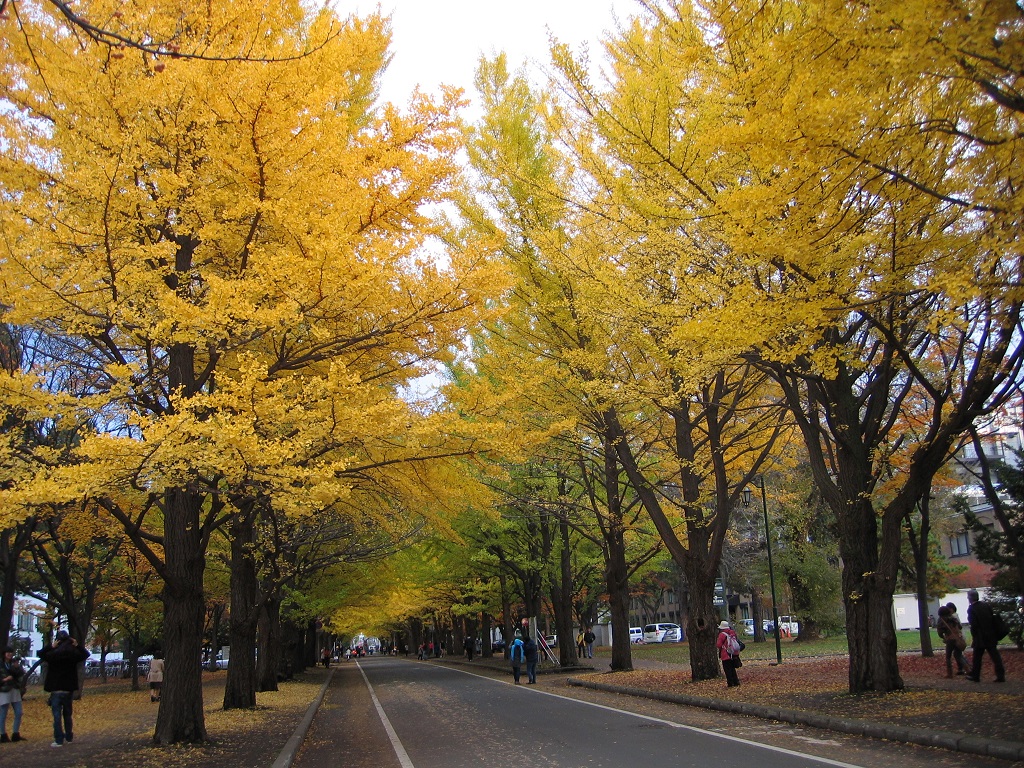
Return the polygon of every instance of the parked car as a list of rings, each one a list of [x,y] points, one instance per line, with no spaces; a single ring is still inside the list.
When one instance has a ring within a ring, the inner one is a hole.
[[[494,641],[493,640],[491,647],[492,653],[504,653],[506,645],[504,639],[499,639]]]
[[[782,636],[796,636],[799,632],[799,624],[795,617],[787,615],[779,616],[779,623]],[[767,620],[765,632],[774,634],[774,623]]]
[[[755,634],[754,629],[754,624],[753,619],[743,619],[741,623],[744,635],[752,636]],[[773,632],[773,625],[771,620],[766,619],[762,621],[762,627],[765,634],[769,634]]]
[[[645,643],[681,642],[683,638],[682,628],[679,625],[671,623],[658,623],[646,625],[644,629],[643,638]]]
[[[544,641],[548,648],[557,648],[557,634],[549,635],[543,637]]]
[[[644,631],[642,627],[630,627],[629,630],[630,640],[631,644],[640,644],[644,643]]]

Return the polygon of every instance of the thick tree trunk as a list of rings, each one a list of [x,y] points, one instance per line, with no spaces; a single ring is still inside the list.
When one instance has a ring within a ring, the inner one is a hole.
[[[689,645],[691,673],[693,681],[713,679],[721,676],[719,656],[716,644],[718,633],[719,615],[713,601],[715,582],[715,568],[708,563],[706,555],[702,557],[695,556],[698,552],[703,553],[704,547],[691,543],[690,554],[683,565],[690,591],[690,608],[687,626],[687,637]]]
[[[820,631],[816,622],[812,616],[813,603],[808,586],[799,575],[790,573],[787,577],[787,581],[792,599],[792,609],[799,623],[799,629],[793,642],[810,642],[820,639]]]
[[[606,581],[612,630],[612,651],[611,670],[616,671],[632,671],[632,647],[629,632],[629,595],[628,572],[624,548],[609,551],[609,560],[606,566]]]
[[[0,591],[0,648],[7,647],[14,614],[18,566],[22,554],[28,545],[35,525],[35,518],[31,517],[11,528],[0,530],[0,576],[2,576],[2,591]],[[32,649],[34,653],[40,649]]]
[[[274,597],[266,600],[260,614],[258,625],[257,640],[258,653],[256,665],[257,673],[257,691],[278,691],[278,675],[281,662],[281,647],[280,602],[279,598]]]
[[[840,518],[842,526],[841,549],[843,560],[843,589],[849,651],[849,685],[851,694],[871,691],[886,692],[903,689],[903,682],[897,665],[897,646],[892,614],[895,575],[882,568],[878,554],[878,519],[870,502],[861,501]]]
[[[231,549],[231,570],[230,579],[231,609],[229,620],[230,656],[223,702],[224,710],[256,707],[256,675],[255,650],[258,618],[260,613],[258,605],[259,583],[252,551],[255,540],[254,508],[250,505],[234,518],[230,527]]]
[[[163,745],[206,742],[207,738],[203,709],[201,656],[204,607],[203,580],[205,565],[205,551],[201,535],[200,517],[203,504],[203,495],[183,489],[172,489],[165,493],[164,549],[166,578],[162,596],[164,607],[163,644],[165,652],[165,674],[153,742]]]

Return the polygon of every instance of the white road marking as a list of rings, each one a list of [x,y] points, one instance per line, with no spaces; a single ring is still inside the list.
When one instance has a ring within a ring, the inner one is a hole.
[[[359,662],[357,660],[356,665],[360,672],[369,691],[372,700],[402,768],[415,768],[412,762],[383,709],[375,692]]]

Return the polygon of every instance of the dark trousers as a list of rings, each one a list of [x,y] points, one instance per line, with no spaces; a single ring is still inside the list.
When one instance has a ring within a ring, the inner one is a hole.
[[[526,661],[526,668],[528,680],[528,683],[536,683],[536,676],[537,660],[533,661]]]
[[[73,741],[73,725],[72,716],[73,696],[71,692],[58,691],[50,693],[50,702],[53,718],[54,743],[61,744]]]
[[[947,674],[952,676],[952,660],[955,659],[959,672],[965,672],[967,667],[966,661],[963,655],[963,652],[956,648],[955,643],[948,640],[945,644],[945,655]]]
[[[520,680],[521,670],[521,666],[516,664],[512,664],[512,670],[515,684],[518,684]]]
[[[722,665],[727,681],[728,687],[732,687],[740,685],[736,669],[737,669],[736,665],[737,661],[735,657],[728,659],[722,660]]]
[[[976,680],[980,678],[982,662],[984,652],[988,652],[993,662],[997,680],[1001,681],[1005,679],[1005,669],[999,652],[996,643],[992,642],[980,647],[972,647],[972,665],[970,676]]]

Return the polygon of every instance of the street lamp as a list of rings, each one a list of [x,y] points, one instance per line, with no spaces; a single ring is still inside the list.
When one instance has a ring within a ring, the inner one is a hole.
[[[757,475],[752,480],[753,485],[761,490],[762,504],[766,537],[766,543],[772,603],[777,660],[776,664],[782,664],[782,657],[780,631],[774,574],[770,532],[767,508],[766,491],[763,475]],[[742,492],[744,506],[749,507],[752,494],[750,487],[745,487]]]

